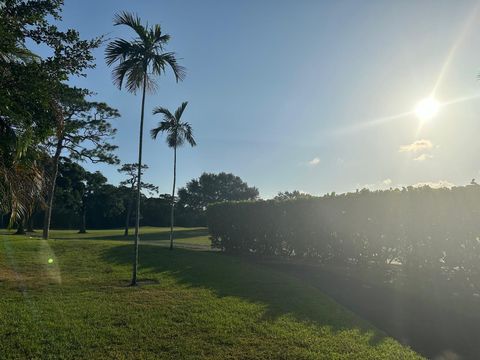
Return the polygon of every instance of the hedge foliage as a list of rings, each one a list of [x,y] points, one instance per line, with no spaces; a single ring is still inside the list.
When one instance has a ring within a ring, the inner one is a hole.
[[[313,258],[322,262],[369,264],[402,263],[405,267],[439,270],[451,276],[456,276],[468,281],[470,277],[478,277],[480,273],[480,186],[474,184],[450,189],[412,188],[407,188],[373,192],[365,190],[345,194],[284,201],[270,200],[266,201],[217,203],[208,207],[207,218],[213,246],[227,252],[267,256],[289,256]]]

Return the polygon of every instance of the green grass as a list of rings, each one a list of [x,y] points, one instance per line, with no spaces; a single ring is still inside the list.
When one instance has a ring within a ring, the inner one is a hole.
[[[124,237],[124,229],[91,230],[84,234],[79,234],[77,230],[50,230],[50,239],[64,240],[68,239],[101,240],[128,241],[133,241],[134,237],[134,229],[130,228],[128,237]],[[202,248],[209,249],[211,245],[211,241],[209,237],[207,228],[201,227],[192,228],[174,227],[174,243],[182,247],[197,248]],[[141,240],[151,244],[169,246],[170,227],[141,227],[140,232]],[[41,237],[41,231],[29,235],[33,237]]]
[[[44,241],[40,239],[0,234],[0,359],[279,359],[412,359],[420,357],[358,318],[316,290],[285,274],[219,253],[178,249],[172,252],[162,246],[143,244],[140,249],[140,279],[149,280],[150,284],[137,287],[127,287],[131,269],[131,245],[115,240],[79,240],[69,239]],[[100,231],[91,233],[91,238],[102,239],[116,234]],[[69,233],[55,232],[54,237],[70,237]]]

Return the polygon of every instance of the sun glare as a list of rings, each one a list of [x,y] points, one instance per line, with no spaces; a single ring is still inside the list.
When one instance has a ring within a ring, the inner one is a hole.
[[[436,116],[438,112],[440,107],[440,103],[433,97],[429,97],[420,101],[416,106],[414,111],[416,116],[421,120],[424,121],[429,120]]]

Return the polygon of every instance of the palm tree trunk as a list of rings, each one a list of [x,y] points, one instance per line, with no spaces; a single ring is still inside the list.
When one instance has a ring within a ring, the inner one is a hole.
[[[32,213],[29,217],[27,223],[27,232],[34,232],[34,213]]]
[[[58,168],[59,160],[63,146],[63,137],[58,137],[56,149],[53,159],[53,170],[52,174],[50,187],[48,191],[47,198],[47,208],[45,211],[43,230],[42,239],[49,239],[49,234],[54,195],[55,192],[56,180],[58,173]]]
[[[174,157],[173,178],[172,196],[171,201],[171,208],[170,229],[170,250],[173,250],[173,237],[174,217],[174,206],[175,202],[174,199],[175,195],[176,175],[176,146],[174,146]]]
[[[147,69],[145,67],[144,73],[141,112],[140,126],[139,143],[138,164],[137,187],[137,198],[135,231],[134,252],[134,259],[132,279],[131,285],[136,287],[137,283],[138,261],[139,239],[140,212],[141,188],[142,149],[143,143],[143,136],[144,114],[145,103],[146,89],[147,73]]]
[[[131,213],[134,199],[134,190],[135,192],[134,186],[132,186],[131,191],[131,193],[127,209],[125,225],[124,234],[124,236],[128,236],[129,230]]]

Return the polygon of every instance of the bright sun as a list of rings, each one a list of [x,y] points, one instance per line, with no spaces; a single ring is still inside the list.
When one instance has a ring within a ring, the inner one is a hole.
[[[420,101],[416,106],[414,111],[416,116],[421,120],[424,121],[429,120],[436,116],[438,112],[440,107],[440,103],[433,97],[429,97]]]

